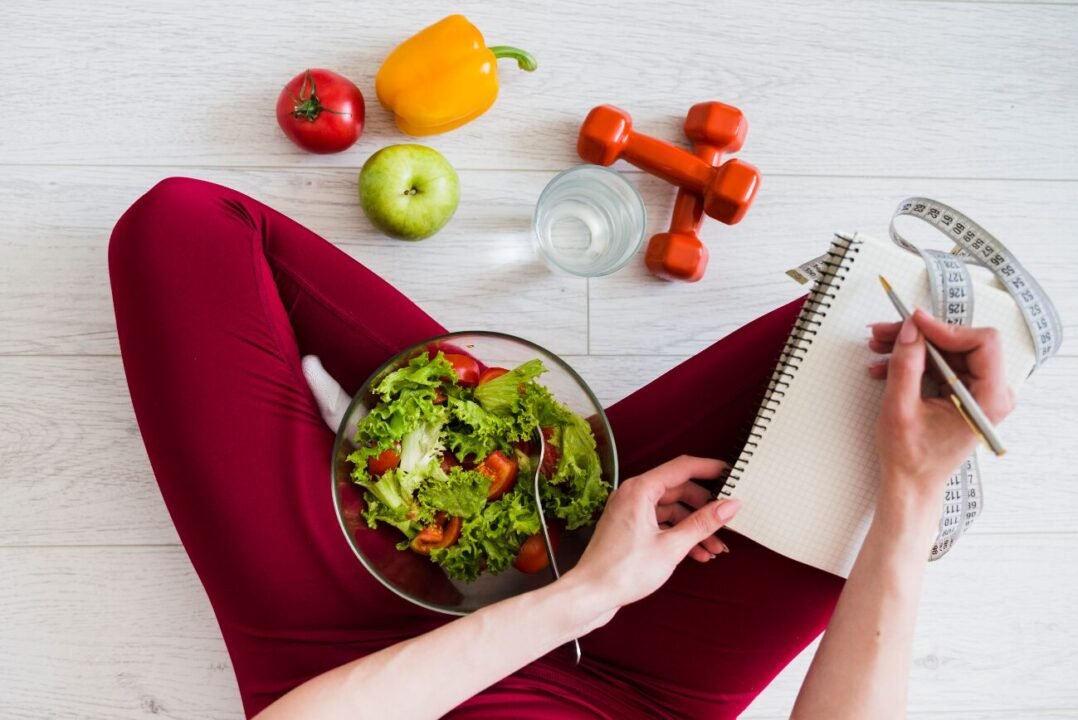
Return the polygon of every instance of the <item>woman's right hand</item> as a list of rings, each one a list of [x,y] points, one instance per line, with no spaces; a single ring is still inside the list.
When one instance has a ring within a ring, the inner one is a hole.
[[[692,479],[716,479],[727,466],[722,461],[685,455],[677,458],[624,482],[611,494],[588,547],[574,569],[565,575],[564,581],[584,584],[600,592],[606,611],[599,624],[609,620],[618,608],[651,594],[668,579],[677,565],[687,556],[701,562],[709,561],[727,549],[715,535],[716,531],[734,517],[741,504],[735,500],[712,500],[709,492]]]
[[[887,382],[877,426],[877,443],[881,466],[880,510],[911,510],[927,523],[938,523],[944,486],[948,478],[973,451],[977,442],[977,437],[949,399],[941,397],[922,397],[922,378],[926,371],[926,339],[938,348],[994,425],[1003,420],[1014,407],[1014,396],[1005,380],[1002,349],[998,332],[991,328],[974,328],[945,324],[919,309],[904,323],[880,323],[872,326],[871,350],[891,355],[889,361],[872,365],[869,370],[872,375]]]

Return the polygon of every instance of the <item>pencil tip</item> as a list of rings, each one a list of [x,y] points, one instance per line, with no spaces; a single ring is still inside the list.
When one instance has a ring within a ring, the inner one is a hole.
[[[878,277],[881,284],[887,292],[892,290],[891,286],[884,276],[880,275]]]

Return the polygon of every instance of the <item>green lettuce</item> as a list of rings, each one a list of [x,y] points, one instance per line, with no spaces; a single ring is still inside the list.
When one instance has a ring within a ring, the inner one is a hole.
[[[473,470],[466,470],[460,467],[452,467],[447,474],[439,468],[431,468],[431,478],[420,487],[417,496],[419,503],[429,508],[446,511],[449,515],[466,519],[475,516],[483,510],[489,492],[491,480],[488,476]]]
[[[418,533],[425,521],[429,522],[434,513],[424,519],[421,509],[409,492],[402,487],[401,481],[403,474],[397,467],[386,472],[376,479],[368,474],[368,479],[360,483],[365,489],[365,506],[363,516],[370,528],[376,528],[378,522],[385,522],[398,528],[410,539]]]
[[[511,418],[498,416],[486,410],[473,400],[460,397],[449,397],[446,402],[452,420],[446,432],[446,444],[460,461],[470,456],[478,462],[495,450],[508,451],[517,434]]]
[[[487,382],[477,387],[474,392],[475,400],[487,411],[497,415],[510,416],[518,409],[521,392],[521,387],[526,385],[546,371],[542,361],[537,358],[524,363],[503,375]]]
[[[457,377],[452,365],[445,358],[443,352],[439,352],[434,359],[430,358],[428,354],[422,353],[413,358],[408,364],[390,373],[374,388],[374,392],[387,401],[407,391],[427,389],[436,389],[444,384],[446,379],[456,381]]]
[[[602,478],[595,440],[589,424],[580,415],[572,414],[569,421],[556,429],[549,442],[559,450],[559,460],[556,472],[545,487],[544,506],[553,511],[556,516],[566,521],[568,530],[591,524],[595,514],[604,504],[609,494],[609,486]]]
[[[463,522],[461,536],[457,543],[447,548],[434,550],[431,554],[432,560],[444,568],[449,576],[459,580],[474,581],[482,571],[497,573],[503,571],[513,563],[525,538],[540,531],[540,522],[530,490],[518,482],[514,490],[494,502],[487,504],[481,513]]]
[[[444,446],[441,440],[441,431],[444,421],[438,423],[422,422],[402,438],[400,456],[400,469],[405,475],[401,485],[410,496],[430,474],[428,468],[434,463],[439,463]]]

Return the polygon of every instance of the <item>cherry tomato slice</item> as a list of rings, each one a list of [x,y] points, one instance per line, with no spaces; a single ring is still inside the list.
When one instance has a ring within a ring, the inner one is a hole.
[[[379,476],[389,470],[398,466],[400,462],[400,455],[395,449],[387,449],[377,456],[368,459],[368,469],[371,474]]]
[[[454,467],[460,466],[461,464],[451,452],[445,452],[442,457],[440,464],[443,471],[447,473]]]
[[[412,540],[410,544],[411,549],[419,554],[430,555],[431,550],[445,548],[451,546],[458,540],[461,532],[462,520],[457,516],[450,517],[444,512],[439,511],[435,516],[435,522],[421,530]]]
[[[470,387],[478,384],[480,371],[478,363],[475,359],[465,355],[453,353],[444,354],[445,359],[452,365],[459,385]]]
[[[516,480],[518,472],[518,463],[500,451],[493,451],[475,469],[491,478],[491,483],[488,495],[488,500],[496,500],[502,496],[511,489]]]
[[[513,564],[516,569],[529,574],[538,572],[548,566],[549,562],[543,537],[541,532],[528,537],[523,543]],[[553,549],[557,551],[559,536],[555,525],[548,528],[551,534],[551,542]]]
[[[543,461],[540,468],[540,474],[548,479],[552,478],[557,471],[560,455],[557,447],[550,442],[554,429],[549,427],[540,429],[543,437],[544,451]]]
[[[478,384],[481,385],[508,373],[509,372],[506,368],[498,367],[489,367],[481,373],[478,380]]]

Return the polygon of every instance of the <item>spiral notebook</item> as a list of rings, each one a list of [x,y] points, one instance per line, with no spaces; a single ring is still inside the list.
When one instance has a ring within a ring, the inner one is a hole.
[[[776,552],[842,577],[848,576],[873,516],[878,482],[875,425],[884,384],[869,377],[865,368],[875,355],[867,348],[868,323],[899,319],[877,279],[882,273],[909,307],[929,307],[929,287],[924,261],[916,254],[861,234],[834,239],[822,274],[816,282],[785,345],[747,441],[720,494],[742,500],[743,506],[729,527]],[[974,271],[975,302],[973,324],[996,327],[1002,333],[1007,379],[1016,389],[1036,364],[1033,342],[1018,306],[989,273]]]

